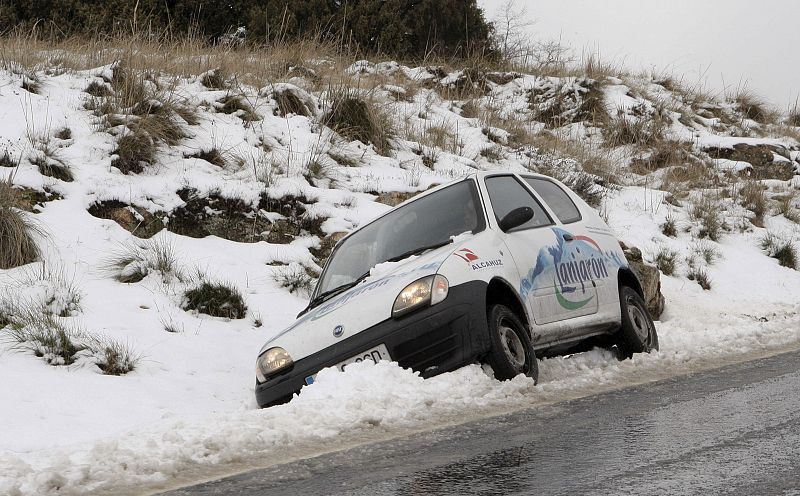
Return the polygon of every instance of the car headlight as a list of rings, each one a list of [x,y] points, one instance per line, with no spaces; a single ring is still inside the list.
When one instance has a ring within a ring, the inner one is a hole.
[[[444,276],[439,275],[425,277],[414,282],[405,287],[398,295],[394,303],[392,312],[393,316],[398,316],[422,306],[429,305],[434,305],[442,301],[447,297],[449,290],[449,282]]]
[[[258,357],[256,365],[256,375],[259,382],[265,382],[267,377],[275,373],[292,365],[293,361],[291,357],[287,351],[280,347],[275,347],[267,350]]]

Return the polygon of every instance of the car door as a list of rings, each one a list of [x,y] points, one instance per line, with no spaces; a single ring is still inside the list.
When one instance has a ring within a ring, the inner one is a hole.
[[[513,209],[523,206],[530,206],[534,211],[534,217],[527,223],[504,234],[504,240],[520,272],[519,292],[538,328],[540,340],[549,341],[564,338],[570,331],[568,326],[557,324],[571,318],[597,313],[598,305],[596,289],[589,278],[582,274],[581,254],[580,246],[571,244],[575,238],[559,226],[526,184],[518,177],[510,174],[485,177],[485,183],[495,218],[497,222]]]

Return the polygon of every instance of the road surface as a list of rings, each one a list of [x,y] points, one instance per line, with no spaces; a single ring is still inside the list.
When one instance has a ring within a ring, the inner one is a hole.
[[[746,494],[800,496],[800,351],[624,389],[472,423],[259,470],[162,494],[167,496],[256,495],[399,495],[624,494]]]

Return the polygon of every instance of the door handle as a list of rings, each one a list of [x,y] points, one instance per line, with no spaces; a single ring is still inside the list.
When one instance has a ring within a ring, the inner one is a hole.
[[[563,235],[562,236],[565,241],[569,242],[574,240],[574,236],[571,234],[567,233],[563,233]]]

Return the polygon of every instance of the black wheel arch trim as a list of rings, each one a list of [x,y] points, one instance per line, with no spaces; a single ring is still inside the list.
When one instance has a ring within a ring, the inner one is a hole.
[[[628,267],[621,267],[618,272],[618,286],[622,286],[624,285],[632,288],[638,293],[640,297],[644,298],[644,294],[643,289],[641,283],[639,279],[633,271]]]
[[[528,311],[515,288],[506,280],[497,276],[490,280],[486,288],[485,300],[487,304],[487,309],[489,302],[491,289],[496,285],[500,285],[504,288],[506,293],[510,295],[513,299],[511,309],[515,311],[526,326],[530,329],[532,320],[532,316],[528,315]],[[501,301],[497,301],[497,303],[503,303],[502,299]]]

